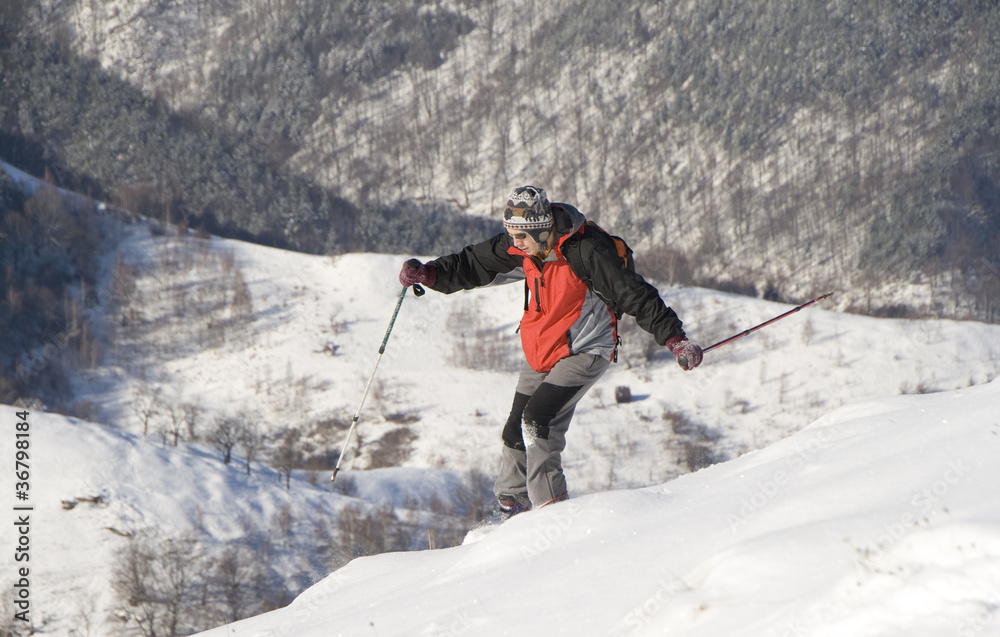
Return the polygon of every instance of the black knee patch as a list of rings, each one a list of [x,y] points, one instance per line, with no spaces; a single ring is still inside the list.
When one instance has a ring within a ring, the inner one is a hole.
[[[510,413],[502,433],[502,439],[505,445],[509,448],[521,451],[525,451],[525,445],[523,439],[521,426],[524,410],[531,396],[516,392]]]
[[[547,440],[549,435],[549,427],[552,420],[580,390],[583,386],[565,387],[542,383],[531,397],[523,411],[523,424],[525,433],[532,437]]]

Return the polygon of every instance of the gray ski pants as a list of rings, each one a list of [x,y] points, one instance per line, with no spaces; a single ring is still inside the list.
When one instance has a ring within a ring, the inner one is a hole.
[[[577,403],[607,370],[611,362],[602,357],[589,354],[576,354],[560,360],[549,372],[536,372],[526,363],[522,365],[511,411],[503,431],[502,461],[499,475],[494,486],[495,495],[512,495],[525,506],[539,507],[567,496],[567,487],[561,463],[561,454],[566,444],[566,434]]]

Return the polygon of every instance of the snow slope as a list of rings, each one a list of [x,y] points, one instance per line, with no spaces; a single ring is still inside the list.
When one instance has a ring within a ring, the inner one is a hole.
[[[308,590],[286,608],[203,633],[204,637],[374,635],[702,635],[707,636],[762,635],[940,635],[1000,634],[1000,506],[994,496],[1000,473],[996,459],[1000,446],[1000,380],[987,385],[930,395],[873,399],[839,409],[766,449],[653,487],[590,495],[518,517],[474,543],[444,550],[360,558]]]

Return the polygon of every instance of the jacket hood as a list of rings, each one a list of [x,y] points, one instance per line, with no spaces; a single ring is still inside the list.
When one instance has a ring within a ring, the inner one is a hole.
[[[567,237],[572,235],[578,231],[587,220],[582,213],[572,205],[564,203],[552,203],[551,207],[556,224],[557,240],[557,246]]]

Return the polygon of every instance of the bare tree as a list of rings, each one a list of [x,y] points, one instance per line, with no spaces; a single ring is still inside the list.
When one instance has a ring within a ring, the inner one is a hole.
[[[161,389],[150,390],[147,385],[143,384],[143,386],[136,388],[132,391],[132,397],[131,408],[133,412],[139,420],[143,427],[143,436],[148,435],[149,424],[154,417],[158,415],[161,407],[160,395]]]
[[[245,453],[246,471],[247,475],[250,475],[251,462],[256,459],[257,454],[263,445],[264,439],[259,427],[254,417],[241,416],[240,421],[241,424],[238,437],[240,446]]]
[[[231,460],[232,449],[239,443],[239,438],[241,426],[238,418],[228,417],[222,417],[215,420],[215,425],[208,435],[209,442],[223,455],[223,462],[228,465]]]
[[[183,417],[187,430],[189,440],[195,440],[197,437],[197,425],[204,410],[199,404],[185,403],[181,408],[183,412]]]
[[[164,426],[165,433],[172,437],[174,447],[178,447],[179,436],[181,435],[183,426],[185,423],[185,416],[183,407],[173,403],[165,404],[165,408],[169,421]]]
[[[200,605],[199,593],[204,584],[197,577],[203,567],[200,549],[196,541],[188,538],[178,540],[162,538],[155,529],[138,532],[129,538],[128,544],[119,551],[111,584],[118,597],[119,606],[115,611],[116,615],[137,628],[146,637],[172,637],[190,633]]]
[[[245,617],[253,610],[257,592],[263,579],[264,574],[254,555],[246,546],[230,545],[223,550],[222,555],[214,560],[212,572],[212,582],[218,594],[226,622],[233,622]]]
[[[349,505],[342,509],[337,518],[338,541],[343,550],[352,558],[384,552],[385,540],[384,530],[380,524],[377,516],[372,512],[368,511],[357,505]]]
[[[196,582],[197,575],[201,569],[200,550],[194,539],[169,540],[160,545],[158,564],[161,574],[161,598],[165,607],[164,617],[166,626],[166,634],[172,637],[179,634],[190,634],[182,628],[182,623],[185,619],[189,620],[194,613],[194,605],[198,599],[197,592],[200,582]]]
[[[359,506],[351,505],[344,507],[339,514],[337,522],[338,539],[342,549],[351,557],[358,557],[366,555],[373,555],[389,551],[407,550],[409,546],[408,528],[396,515],[393,504],[387,503],[376,509],[365,509]]]
[[[247,327],[252,320],[253,312],[252,296],[242,274],[242,271],[236,268],[233,273],[231,285],[233,290],[233,296],[230,308],[230,316],[235,326],[239,329]]]
[[[114,613],[128,623],[134,623],[145,637],[155,637],[161,621],[160,617],[162,610],[156,602],[157,595],[156,590],[154,561],[155,553],[145,534],[136,535],[129,539],[128,543],[118,554],[112,581],[112,586],[119,598],[121,605]]]
[[[77,598],[77,608],[72,617],[74,627],[70,629],[70,635],[79,635],[82,637],[90,637],[95,634],[96,627],[101,623],[96,617],[98,613],[100,593],[98,590],[91,589],[81,592]],[[0,629],[0,635],[4,635],[2,627]]]
[[[296,428],[292,428],[286,432],[280,445],[272,456],[270,466],[285,476],[286,489],[290,489],[290,476],[293,470],[302,464],[303,456],[300,446],[301,432]]]

